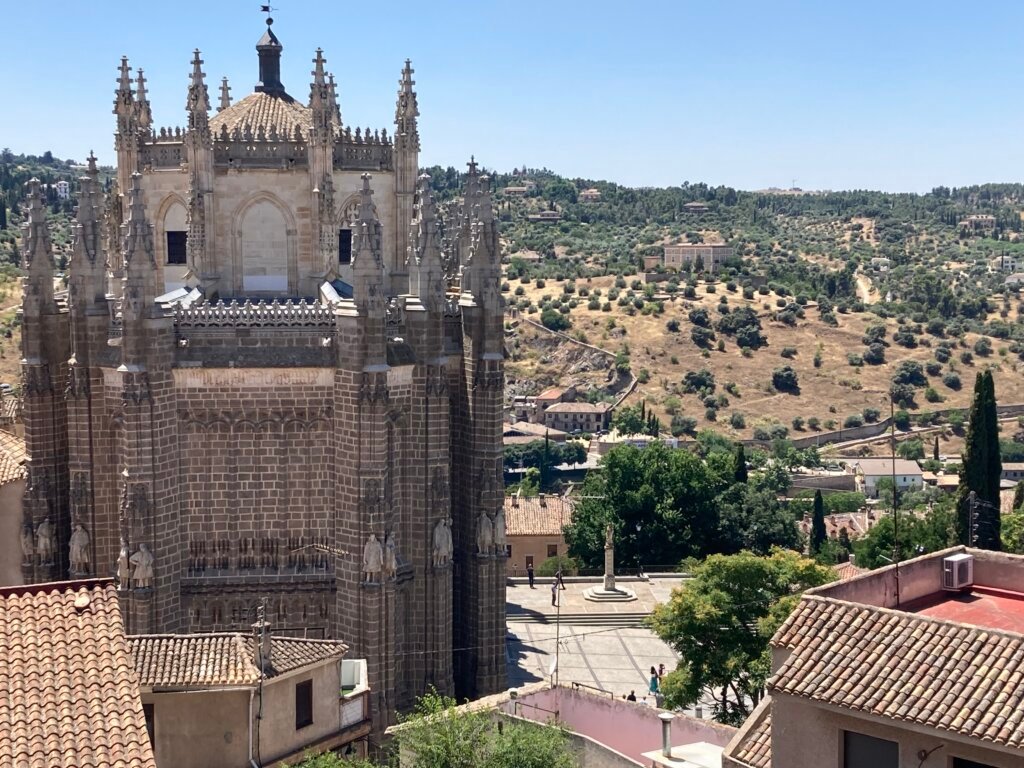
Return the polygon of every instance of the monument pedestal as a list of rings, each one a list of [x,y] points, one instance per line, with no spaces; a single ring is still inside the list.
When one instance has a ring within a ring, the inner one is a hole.
[[[612,526],[608,525],[606,529],[605,562],[604,583],[599,587],[591,587],[583,592],[585,599],[598,602],[627,602],[637,600],[636,594],[631,590],[616,587],[614,571],[614,548]]]

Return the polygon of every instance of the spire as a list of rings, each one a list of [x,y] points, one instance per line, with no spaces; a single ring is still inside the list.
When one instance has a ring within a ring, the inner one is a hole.
[[[119,71],[118,86],[115,92],[114,113],[119,116],[119,130],[123,120],[131,117],[134,110],[134,95],[132,87],[131,73],[127,57],[122,56]]]
[[[310,88],[310,97],[309,104],[312,114],[313,136],[324,138],[332,134],[332,120],[335,110],[331,98],[331,89],[328,83],[324,66],[326,62],[322,49],[317,48],[314,60],[314,69],[311,73],[313,79]]]
[[[137,71],[136,90],[136,110],[138,126],[147,132],[152,124],[152,114],[146,91],[146,81],[143,71],[140,67]]]
[[[205,75],[202,69],[203,61],[200,57],[200,51],[196,48],[192,62],[193,67],[190,79],[186,108],[189,114],[189,129],[203,131],[208,129],[208,115],[210,107],[207,87],[205,83]]]
[[[230,88],[227,77],[223,77],[220,88],[220,101],[217,112],[221,112],[231,106],[230,93]]]
[[[419,140],[417,119],[419,114],[416,94],[414,88],[415,82],[412,77],[414,71],[411,65],[411,61],[407,59],[403,68],[400,81],[396,109],[395,123],[396,127],[395,136],[396,148],[419,151]]]
[[[128,218],[122,229],[124,233],[123,252],[125,267],[121,312],[123,321],[122,362],[129,366],[143,364],[147,349],[146,337],[147,333],[143,321],[157,316],[159,310],[154,300],[158,294],[156,286],[157,274],[152,227],[146,219],[140,172],[132,173],[128,199]]]
[[[425,174],[418,176],[418,198],[416,224],[415,263],[409,265],[415,272],[417,280],[416,293],[425,307],[430,311],[438,312],[443,309],[446,288],[443,263],[438,236],[437,213],[430,186],[430,175]]]
[[[338,98],[336,82],[333,73],[328,73],[329,93],[329,99],[332,110],[332,116],[340,128],[341,125],[341,117],[340,106]]]
[[[87,309],[94,306],[103,306],[105,312],[106,272],[102,245],[103,239],[102,222],[104,199],[98,177],[98,171],[94,154],[90,152],[86,174],[79,179],[79,194],[73,233],[72,255],[69,268],[72,304],[72,310]]]
[[[267,29],[256,45],[259,59],[259,82],[255,90],[261,92],[273,95],[283,95],[285,91],[280,79],[280,60],[283,47],[272,31],[273,18],[267,17]]]
[[[53,284],[55,272],[52,247],[40,183],[37,178],[32,178],[27,184],[28,214],[23,229],[24,267],[27,272],[24,304],[25,314],[39,314],[52,307],[54,300]]]

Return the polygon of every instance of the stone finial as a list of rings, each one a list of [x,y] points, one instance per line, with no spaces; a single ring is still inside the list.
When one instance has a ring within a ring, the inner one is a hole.
[[[91,149],[87,161],[87,173],[89,177],[98,177],[97,159]]]
[[[417,120],[419,114],[417,97],[414,88],[415,82],[412,77],[414,71],[411,65],[411,61],[407,59],[403,68],[399,82],[399,89],[396,103],[395,124],[396,145],[400,148],[414,151],[419,149],[418,125]]]
[[[317,48],[315,58],[312,60],[314,64],[314,70],[310,72],[313,77],[313,84],[319,86],[326,85],[326,75],[324,66],[327,60],[323,56],[323,52],[321,48]]]
[[[189,114],[189,129],[203,128],[207,121],[207,117],[210,107],[208,92],[205,82],[205,75],[202,68],[204,62],[201,58],[199,49],[195,49],[192,64],[192,71],[190,78],[186,108]]]
[[[341,119],[340,104],[338,98],[337,85],[333,73],[328,73],[328,85],[329,101],[333,117],[340,127]]]
[[[136,107],[137,123],[140,128],[147,132],[152,125],[152,113],[146,90],[146,81],[143,70],[141,68],[137,70],[136,89]]]
[[[28,272],[25,310],[29,311],[29,299],[38,299],[40,303],[36,310],[53,302],[53,292],[54,264],[52,247],[40,183],[38,179],[33,178],[26,184],[28,209],[26,221],[23,225],[23,250],[25,266]]]
[[[218,113],[231,106],[230,89],[231,91],[227,77],[223,77],[221,82],[220,91],[220,102],[218,108]]]

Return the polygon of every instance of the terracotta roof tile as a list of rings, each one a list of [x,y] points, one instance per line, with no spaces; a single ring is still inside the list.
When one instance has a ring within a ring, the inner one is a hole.
[[[850,562],[846,562],[832,566],[835,572],[838,580],[844,581],[850,579],[868,572],[868,569],[861,568]]]
[[[60,583],[3,588],[0,593],[0,693],[0,766],[83,766],[129,768],[156,768],[146,728],[139,689],[126,640],[116,591],[109,579],[83,582]]]
[[[27,454],[24,439],[8,432],[0,430],[0,450],[6,453],[15,461],[19,463],[23,462],[26,458]]]
[[[132,656],[142,685],[148,688],[178,688],[187,689],[232,686],[254,686],[259,682],[260,674],[252,636],[239,633],[214,633],[185,635],[142,635],[129,638]],[[349,648],[339,641],[302,639],[274,636],[271,645],[271,670],[267,673],[269,678],[307,666],[342,657]]]
[[[311,109],[286,94],[282,95],[274,95],[261,92],[255,92],[243,98],[210,118],[211,132],[216,136],[221,130],[221,125],[226,126],[229,132],[233,132],[236,127],[243,131],[248,127],[255,136],[261,126],[268,135],[272,125],[281,136],[293,137],[295,126],[299,126],[304,135],[312,125]]]
[[[573,506],[572,499],[560,496],[528,496],[524,497],[506,496],[504,502],[504,510],[506,521],[507,536],[528,536],[532,535],[561,536],[563,527],[570,522]]]
[[[792,649],[790,656],[768,682],[770,692],[788,694],[881,717],[910,722],[1016,748],[1024,747],[1024,635],[986,629],[808,594],[771,640],[774,646]]]
[[[771,768],[771,725],[772,721],[770,700],[766,700],[760,709],[760,713],[756,712],[751,715],[757,718],[738,744],[734,746],[730,744],[727,750],[728,755],[733,761],[749,768]]]

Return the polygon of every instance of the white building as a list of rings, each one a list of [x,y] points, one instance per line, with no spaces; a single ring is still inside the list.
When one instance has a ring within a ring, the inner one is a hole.
[[[848,470],[855,475],[856,489],[870,498],[878,498],[878,483],[884,479],[892,480],[895,474],[895,485],[899,492],[919,489],[923,487],[923,477],[921,469],[916,462],[904,459],[872,458],[864,458],[848,463]]]

